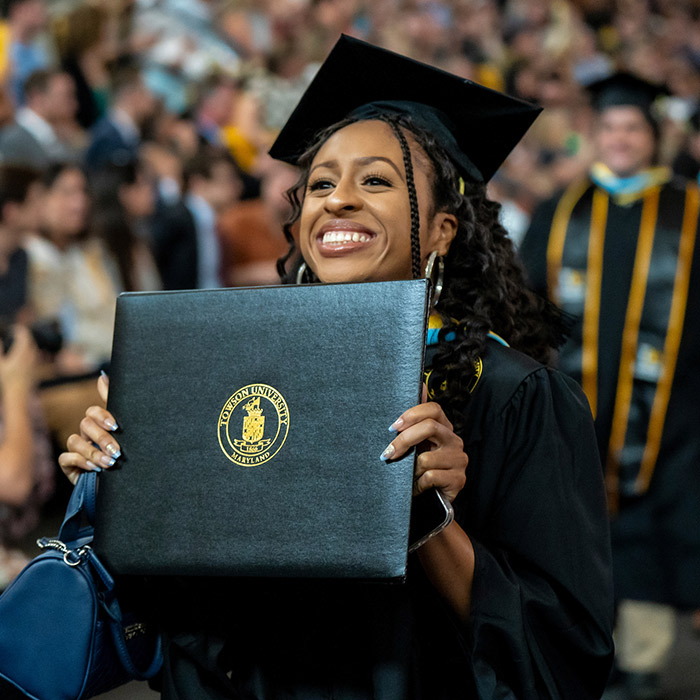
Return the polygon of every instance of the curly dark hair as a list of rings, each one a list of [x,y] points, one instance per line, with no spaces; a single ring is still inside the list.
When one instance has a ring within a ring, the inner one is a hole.
[[[464,368],[472,368],[484,351],[488,334],[492,330],[507,340],[510,346],[545,364],[551,359],[551,352],[564,341],[566,329],[560,310],[528,288],[523,270],[507,232],[499,222],[500,204],[487,199],[485,184],[467,181],[462,195],[460,191],[460,174],[448,154],[432,135],[420,127],[407,114],[381,118],[406,132],[424,152],[432,166],[431,179],[433,199],[432,211],[423,213],[430,219],[435,212],[445,212],[455,215],[458,221],[458,229],[445,260],[444,285],[435,309],[444,321],[433,363],[431,387],[443,387],[435,397],[458,430],[470,395],[469,388],[474,374]],[[290,245],[289,251],[277,263],[283,283],[293,283],[303,260],[291,232],[299,219],[310,166],[318,150],[332,134],[357,120],[345,119],[323,130],[298,161],[301,171],[300,180],[286,193],[293,210],[283,232]],[[308,270],[305,282],[319,281]],[[447,343],[444,338],[453,332],[456,339]],[[407,147],[403,139],[401,145],[405,156]]]

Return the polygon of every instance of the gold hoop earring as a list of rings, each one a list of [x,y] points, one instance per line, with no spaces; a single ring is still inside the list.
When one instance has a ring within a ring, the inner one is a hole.
[[[443,288],[444,280],[444,256],[439,256],[437,251],[432,251],[428,258],[425,269],[425,278],[429,279],[432,287],[431,300],[432,306],[436,306],[440,297]],[[433,275],[436,261],[437,263],[437,270],[436,279],[433,279]]]

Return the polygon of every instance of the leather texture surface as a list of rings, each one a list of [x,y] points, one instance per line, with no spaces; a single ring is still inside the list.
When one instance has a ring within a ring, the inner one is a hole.
[[[125,294],[118,299],[108,405],[120,426],[117,436],[123,451],[117,467],[100,475],[94,548],[113,573],[342,578],[399,578],[405,576],[414,454],[386,464],[378,458],[393,436],[387,428],[402,412],[420,401],[427,309],[426,280],[356,284],[293,286],[177,292]],[[287,404],[288,427],[281,422],[280,395]],[[238,444],[252,462],[241,466]],[[258,400],[260,384],[272,388]]]

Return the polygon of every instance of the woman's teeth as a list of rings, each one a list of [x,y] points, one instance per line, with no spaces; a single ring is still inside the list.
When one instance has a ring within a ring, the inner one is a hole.
[[[370,241],[370,236],[364,233],[347,231],[331,231],[323,234],[322,244],[335,244],[351,242],[358,242],[362,243]]]

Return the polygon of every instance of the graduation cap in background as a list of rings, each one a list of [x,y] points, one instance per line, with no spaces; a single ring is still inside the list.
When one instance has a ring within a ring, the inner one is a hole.
[[[431,133],[452,158],[462,176],[480,182],[488,181],[534,121],[541,109],[529,103],[503,94],[431,66],[344,35],[337,42],[299,102],[270,150],[271,157],[294,164],[311,143],[319,131],[345,118],[372,119],[384,114],[408,114],[421,126]]]
[[[594,82],[586,86],[591,98],[592,107],[597,111],[601,112],[610,107],[621,106],[633,106],[638,107],[649,121],[655,125],[656,119],[653,108],[656,101],[661,97],[670,94],[665,86],[651,83],[632,74],[623,72],[618,72],[606,78]]]

